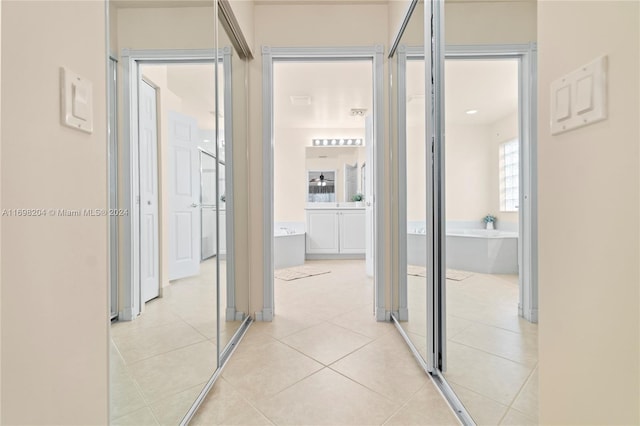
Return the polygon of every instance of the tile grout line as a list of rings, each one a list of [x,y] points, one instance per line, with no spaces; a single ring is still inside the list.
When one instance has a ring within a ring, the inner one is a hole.
[[[534,372],[535,373],[538,366],[537,362],[535,366],[525,380],[516,394],[510,403],[508,407],[507,413],[505,413],[505,417],[508,412],[508,411],[513,409],[514,410],[521,413],[527,417],[531,417],[528,413],[524,413],[521,411],[513,407],[513,405],[533,376]],[[500,423],[504,419],[504,415],[502,419],[501,417]]]
[[[536,358],[535,362],[532,367],[521,362],[513,360],[501,355],[492,353],[480,348],[475,347],[468,344],[453,340],[446,339],[448,341],[461,345],[478,351],[513,363],[526,368],[535,369],[538,363],[538,359]]]

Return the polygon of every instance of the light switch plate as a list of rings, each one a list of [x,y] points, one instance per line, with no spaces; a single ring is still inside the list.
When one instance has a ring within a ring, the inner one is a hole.
[[[62,124],[91,134],[93,130],[93,108],[92,83],[88,80],[82,77],[66,68],[61,67],[60,71],[61,85],[61,120]]]
[[[606,99],[607,95],[607,56],[601,56],[590,63],[551,83],[551,134],[555,135],[606,119],[607,115]]]

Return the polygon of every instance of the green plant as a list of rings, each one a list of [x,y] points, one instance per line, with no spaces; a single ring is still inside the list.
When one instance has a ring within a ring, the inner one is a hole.
[[[351,198],[352,201],[355,202],[360,202],[364,200],[364,195],[360,193],[355,193]]]
[[[484,222],[487,223],[492,223],[496,222],[496,217],[490,214],[487,214],[483,219]]]

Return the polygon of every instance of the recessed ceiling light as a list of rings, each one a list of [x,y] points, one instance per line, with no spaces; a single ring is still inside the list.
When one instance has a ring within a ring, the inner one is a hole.
[[[464,112],[469,115],[473,115],[478,113],[478,110],[472,109],[468,110]]]

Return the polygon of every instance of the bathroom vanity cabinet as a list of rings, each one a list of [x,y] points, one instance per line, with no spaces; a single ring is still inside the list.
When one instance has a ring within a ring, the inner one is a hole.
[[[343,255],[365,255],[365,213],[364,208],[336,208],[332,209],[326,208],[307,208],[306,235],[306,254],[311,255],[335,255],[339,257]]]

